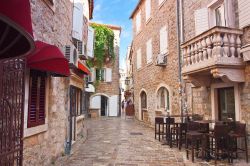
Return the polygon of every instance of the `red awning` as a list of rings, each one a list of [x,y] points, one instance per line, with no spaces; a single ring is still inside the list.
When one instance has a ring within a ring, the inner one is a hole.
[[[90,71],[87,66],[86,66],[82,63],[79,61],[78,62],[78,69],[84,72],[85,74],[90,75]]]
[[[27,59],[27,65],[29,68],[38,70],[50,72],[54,74],[65,76],[69,76],[70,74],[69,65],[68,61],[64,56],[62,52],[61,52],[59,48],[53,45],[47,44],[40,41],[37,41],[35,42],[36,48],[35,52],[28,56]]]
[[[31,15],[30,4],[29,0],[1,0],[0,9],[0,36],[1,40],[0,45],[0,59],[18,56],[25,55],[26,55],[32,52],[35,46],[34,46],[32,26]]]

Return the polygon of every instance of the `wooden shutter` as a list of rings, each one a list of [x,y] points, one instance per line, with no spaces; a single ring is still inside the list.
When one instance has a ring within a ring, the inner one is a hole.
[[[141,27],[141,12],[140,10],[137,14],[136,19],[136,32],[138,33],[140,31]]]
[[[73,30],[72,37],[78,40],[82,41],[83,37],[83,2],[80,0],[74,0],[73,17]]]
[[[112,69],[110,68],[106,68],[106,82],[112,82]]]
[[[201,8],[203,9],[196,10],[194,14],[195,14],[195,29],[196,35],[198,35],[207,30],[208,30],[209,26],[208,25],[208,9],[206,8]]]
[[[30,87],[29,102],[28,121],[28,127],[33,127],[44,124],[45,122],[45,109],[46,91],[46,81],[45,74],[40,72],[32,71],[31,70],[30,79]]]
[[[109,98],[109,106],[110,110],[109,108],[109,114],[107,115],[112,116],[118,116],[118,96],[116,95],[112,96]]]
[[[46,91],[46,84],[45,77],[40,77],[40,86],[39,101],[39,114],[38,121],[41,123],[45,123],[45,103],[46,97],[45,99]]]
[[[151,12],[151,0],[146,0],[145,6],[146,10],[146,21],[150,18]]]
[[[160,53],[163,54],[167,53],[168,51],[168,36],[167,27],[165,26],[161,28],[160,31]]]
[[[89,79],[89,82],[94,82],[96,79],[96,72],[95,68],[91,68],[91,75]]]
[[[249,25],[250,25],[250,4],[249,0],[238,0],[239,14],[239,24],[240,28],[243,28]]]
[[[91,57],[92,59],[94,56],[94,29],[90,27],[88,27],[88,34],[87,49],[87,56]]]
[[[146,49],[147,53],[147,63],[150,63],[152,60],[152,39],[148,40],[148,42],[146,43],[146,47],[147,51]]]
[[[137,69],[141,68],[141,49],[140,49],[138,50],[137,51]]]

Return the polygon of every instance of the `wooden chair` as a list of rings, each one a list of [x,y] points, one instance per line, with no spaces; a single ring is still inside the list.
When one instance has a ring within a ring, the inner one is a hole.
[[[248,152],[247,139],[246,124],[241,123],[237,122],[239,123],[235,123],[235,127],[233,131],[229,133],[231,149],[231,155],[235,154],[237,159],[238,156],[238,153],[245,153],[246,161],[248,164]],[[244,146],[245,147],[241,148],[237,145],[237,143],[239,139],[243,139],[244,141]],[[233,162],[233,157],[232,155],[231,162]]]
[[[209,138],[213,140],[213,144],[212,142],[211,146],[215,145],[213,146],[215,147],[209,147],[209,149],[204,150],[207,151],[211,151],[208,153],[213,154],[214,154],[215,158],[215,166],[217,163],[218,158],[223,156],[227,156],[228,160],[229,164],[230,163],[231,157],[229,145],[229,137],[228,132],[229,134],[229,129],[228,125],[222,124],[216,124],[214,128],[214,129],[213,133],[210,133],[208,134]]]
[[[201,143],[203,138],[203,134],[199,132],[199,124],[195,122],[191,122],[187,123],[186,142],[186,155],[188,159],[189,157],[189,152],[191,152],[192,162],[194,162],[194,159],[195,153],[197,157],[198,155],[199,154],[197,153],[202,152],[203,148],[202,149]]]
[[[171,149],[174,143],[179,149],[180,150],[181,150],[182,144],[186,142],[185,140],[186,140],[187,124],[188,123],[176,123],[174,127],[171,128],[171,134],[170,132],[171,137],[170,142],[171,140],[170,145],[170,147]]]
[[[158,140],[160,141],[162,137],[163,139],[164,135],[166,135],[166,123],[164,123],[164,118],[162,117],[155,117],[155,138],[156,140],[158,135]]]

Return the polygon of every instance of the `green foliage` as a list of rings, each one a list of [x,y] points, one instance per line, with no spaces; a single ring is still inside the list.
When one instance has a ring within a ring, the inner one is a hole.
[[[106,58],[110,59],[114,61],[115,60],[114,47],[114,33],[111,29],[104,25],[94,24],[91,25],[91,26],[95,31],[95,35],[94,60],[89,60],[87,61],[87,65],[90,67],[94,67],[94,66],[100,69],[101,68],[102,68],[106,60]]]

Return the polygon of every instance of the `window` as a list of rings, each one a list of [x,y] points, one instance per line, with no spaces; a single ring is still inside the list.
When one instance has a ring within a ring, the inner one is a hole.
[[[45,114],[46,94],[46,73],[33,70],[30,71],[29,91],[29,101],[28,120],[28,128],[37,126],[45,124]]]
[[[147,41],[146,45],[147,51],[146,49],[147,53],[147,63],[153,62],[152,61],[152,39],[151,39]]]
[[[81,89],[73,86],[71,86],[71,87],[70,91],[71,89],[70,97],[71,107],[72,115],[75,116],[80,116],[83,112],[83,106],[82,93],[83,93]]]
[[[221,26],[235,28],[236,19],[235,10],[236,10],[235,7],[234,0],[214,0],[207,6],[209,19],[208,20],[210,29],[211,28],[215,26]]]
[[[141,67],[141,49],[140,49],[138,50],[137,51],[137,57],[136,55],[137,59],[137,69],[140,69]]]
[[[169,95],[169,91],[164,87],[162,87],[158,90],[157,94],[158,102],[158,107],[159,109],[163,109],[169,111],[170,109]]]
[[[146,0],[145,6],[146,10],[146,21],[148,21],[149,17],[150,19],[151,11],[151,0]]]
[[[140,95],[141,99],[141,108],[143,109],[147,109],[147,96],[145,92],[144,91],[140,93],[142,94]]]
[[[161,28],[160,31],[160,52],[161,54],[165,54],[168,53],[168,34],[167,27],[165,26]]]
[[[136,19],[136,33],[138,33],[140,31],[141,27],[141,12],[140,10],[137,14]]]
[[[99,81],[105,81],[105,69],[96,69],[96,80]]]
[[[215,9],[215,14],[216,26],[226,26],[226,22],[225,15],[224,5],[223,5],[219,6],[219,7]]]

